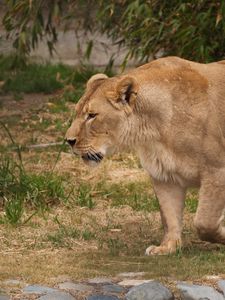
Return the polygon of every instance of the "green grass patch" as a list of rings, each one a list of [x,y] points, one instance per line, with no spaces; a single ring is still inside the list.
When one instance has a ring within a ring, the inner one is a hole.
[[[23,217],[26,208],[30,208],[34,211],[44,211],[53,205],[65,200],[67,197],[64,187],[64,179],[56,174],[45,172],[41,174],[35,174],[26,172],[21,164],[17,164],[11,157],[1,155],[0,160],[0,202],[3,208],[5,221],[14,224],[22,223],[25,221]]]
[[[95,234],[87,228],[79,229],[78,228],[67,225],[65,225],[59,220],[57,216],[54,218],[54,222],[58,225],[58,229],[54,232],[50,234],[47,235],[47,240],[51,242],[53,246],[58,247],[65,247],[69,248],[73,245],[73,240],[83,239],[84,240],[90,240],[94,238]]]
[[[159,207],[158,200],[152,192],[149,182],[131,182],[133,183],[121,184],[117,184],[117,183],[109,185],[108,183],[99,186],[99,190],[103,197],[108,199],[111,201],[111,205],[116,207],[124,205],[127,205],[133,208],[134,210],[139,211],[141,210],[149,212],[154,211],[158,211]]]
[[[0,81],[4,82],[2,89],[3,92],[12,92],[16,98],[21,99],[21,93],[52,93],[58,90],[65,88],[62,98],[62,104],[58,103],[57,111],[61,108],[65,109],[63,102],[68,101],[77,102],[83,93],[84,89],[84,85],[91,76],[99,72],[91,66],[82,66],[76,69],[72,67],[62,64],[53,64],[47,63],[45,64],[29,63],[25,65],[15,65],[15,60],[13,56],[6,56],[0,55]],[[107,72],[111,74],[112,76],[112,72]]]
[[[193,189],[189,190],[191,191],[188,191],[186,198],[185,204],[187,211],[191,213],[195,213],[197,209],[198,203],[198,191]]]
[[[91,230],[87,229],[84,229],[81,234],[82,238],[87,241],[88,240],[94,239],[95,237],[95,232],[94,234]]]
[[[49,112],[53,113],[57,113],[66,112],[69,110],[66,104],[66,99],[65,101],[64,97],[56,97],[58,98],[51,99],[51,101],[52,105],[48,108]]]
[[[2,88],[3,92],[26,93],[51,93],[59,89],[62,89],[64,85],[63,80],[71,76],[73,72],[72,68],[61,64],[54,65],[48,64],[29,64],[20,69],[12,69],[7,61],[10,58],[4,58],[2,55],[0,58],[0,68],[1,72],[0,76],[0,80],[5,82]]]
[[[71,90],[65,89],[65,90],[62,97],[61,97],[64,101],[65,102],[70,102],[77,103],[83,94],[85,89],[85,86],[82,82],[80,85],[76,85],[76,88],[72,89],[74,90],[70,89]],[[75,85],[75,82],[74,83]]]
[[[96,205],[93,199],[91,192],[91,188],[89,185],[81,183],[75,192],[74,199],[75,205],[82,207],[86,207],[90,209],[93,209],[95,206]]]
[[[71,245],[70,241],[72,238],[72,240],[80,238],[80,232],[75,228],[63,226],[62,228],[62,226],[55,232],[47,235],[47,240],[51,242],[55,247],[70,247]]]

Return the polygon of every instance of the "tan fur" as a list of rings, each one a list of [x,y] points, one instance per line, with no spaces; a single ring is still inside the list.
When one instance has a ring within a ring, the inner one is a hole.
[[[76,143],[73,147],[74,152],[82,156],[87,164],[96,164],[100,161],[99,156],[103,157],[116,151],[131,148],[137,152],[143,166],[153,179],[154,188],[160,203],[162,221],[165,229],[165,236],[160,246],[151,246],[146,250],[146,254],[165,254],[174,252],[181,243],[182,216],[186,189],[190,187],[200,187],[199,204],[195,219],[195,224],[199,234],[202,239],[214,242],[225,243],[225,229],[221,224],[225,207],[225,61],[208,64],[201,64],[174,57],[169,57],[156,60],[119,76],[108,78],[102,74],[96,77],[92,77],[87,85],[87,89],[77,106],[77,117],[69,129],[66,136],[68,140],[76,139]]]

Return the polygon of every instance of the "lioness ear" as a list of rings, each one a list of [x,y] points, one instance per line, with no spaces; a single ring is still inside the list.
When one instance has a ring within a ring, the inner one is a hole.
[[[123,105],[127,104],[131,106],[132,107],[134,106],[137,95],[137,84],[134,78],[130,77],[125,77],[118,83],[117,88],[117,92],[119,96],[118,101],[121,101]]]
[[[91,77],[88,81],[86,87],[87,85],[87,89],[94,88],[95,88],[99,85],[106,79],[108,78],[108,76],[104,74],[100,73],[98,74],[96,74]]]

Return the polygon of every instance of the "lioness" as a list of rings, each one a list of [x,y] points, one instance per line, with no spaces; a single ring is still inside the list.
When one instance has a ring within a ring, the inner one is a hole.
[[[201,239],[213,242],[225,243],[225,227],[222,226],[223,214],[225,206],[225,61],[207,64],[201,64],[174,57],[169,57],[156,60],[121,75],[110,78],[103,74],[98,74],[91,77],[87,83],[86,92],[76,105],[76,118],[66,133],[66,138],[75,153],[81,156],[85,163],[91,165],[100,163],[105,156],[126,148],[134,149],[137,153],[142,165],[152,178],[154,189],[159,201],[162,221],[165,233],[161,246],[151,246],[147,248],[146,255],[173,253],[181,244],[182,216],[184,205],[185,194],[188,187],[200,187],[198,207],[194,222]]]

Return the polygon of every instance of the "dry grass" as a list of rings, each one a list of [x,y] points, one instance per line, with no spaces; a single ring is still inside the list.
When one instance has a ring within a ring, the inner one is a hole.
[[[80,159],[74,157],[65,149],[61,154],[54,171],[68,180],[68,185],[64,188],[68,191],[72,185],[75,189],[87,183],[89,189],[83,197],[91,197],[94,203],[92,209],[78,205],[75,198],[52,207],[47,211],[37,214],[27,223],[16,227],[5,223],[0,225],[0,281],[11,278],[20,278],[31,283],[41,283],[54,284],[60,276],[65,276],[75,280],[98,276],[115,276],[121,272],[146,272],[145,277],[159,279],[169,284],[175,279],[199,281],[206,275],[224,274],[225,247],[199,242],[192,226],[194,215],[186,210],[184,226],[184,250],[171,256],[147,257],[143,255],[146,247],[150,244],[159,243],[162,236],[162,231],[159,213],[155,204],[147,209],[142,208],[136,199],[132,198],[133,188],[139,192],[138,197],[145,195],[151,199],[153,193],[148,176],[140,167],[139,162],[135,156],[131,154],[117,155],[108,160],[104,161],[98,169],[91,170],[84,166]],[[3,102],[3,108],[0,118],[6,122],[16,142],[25,144],[58,141],[63,139],[64,132],[72,112],[66,110],[62,113],[50,113],[47,98],[43,99],[42,105],[38,104],[37,109],[30,107],[27,96],[17,107],[17,115],[13,113],[12,106]],[[40,174],[45,170],[51,170],[58,155],[58,148],[33,151],[27,151],[23,153],[23,162],[27,170]],[[2,150],[10,143],[7,134],[1,129],[0,134]],[[195,192],[191,192],[190,196],[189,211],[195,210]]]

